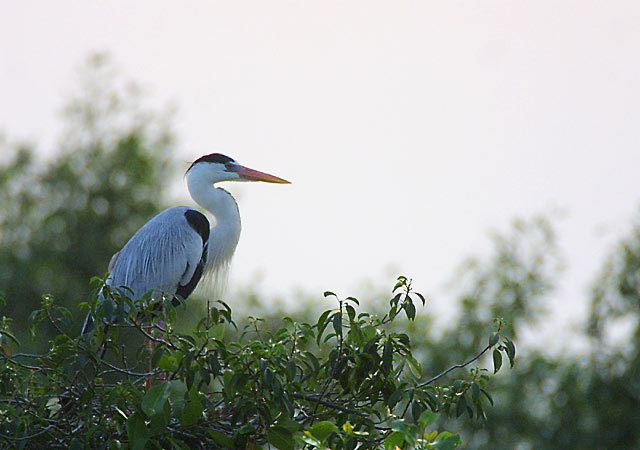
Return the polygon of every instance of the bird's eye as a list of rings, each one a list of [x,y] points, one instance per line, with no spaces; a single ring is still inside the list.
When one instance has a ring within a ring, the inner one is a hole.
[[[231,172],[235,171],[235,165],[231,163],[225,163],[225,170],[229,172]]]

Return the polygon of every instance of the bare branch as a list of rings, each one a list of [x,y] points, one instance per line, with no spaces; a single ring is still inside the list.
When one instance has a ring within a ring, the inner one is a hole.
[[[462,368],[472,363],[478,359],[492,347],[492,346],[487,345],[484,349],[477,354],[466,362],[454,365],[450,367],[444,371],[430,379],[416,386],[417,388],[421,388],[426,386],[432,383],[455,369]]]

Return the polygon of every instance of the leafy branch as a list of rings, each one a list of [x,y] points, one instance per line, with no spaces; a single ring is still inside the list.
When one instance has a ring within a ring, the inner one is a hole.
[[[459,416],[466,411],[470,417],[485,420],[485,402],[493,402],[487,390],[487,369],[473,367],[465,377],[435,387],[435,382],[457,369],[468,367],[494,347],[494,373],[500,368],[503,352],[513,365],[516,350],[511,341],[501,335],[502,321],[498,321],[497,330],[490,335],[488,345],[470,359],[423,381],[423,367],[413,353],[409,334],[396,332],[402,311],[409,322],[416,319],[415,300],[425,304],[427,299],[413,290],[410,278],[399,277],[389,302],[389,310],[380,317],[360,309],[360,302],[351,296],[343,299],[328,291],[324,296],[336,298],[337,307],[322,312],[315,323],[298,322],[287,316],[279,328],[271,329],[263,319],[250,317],[241,331],[232,318],[231,310],[224,302],[209,305],[206,315],[189,335],[175,331],[176,311],[169,299],[129,299],[124,291],[102,287],[104,301],[97,301],[97,291],[85,305],[103,326],[97,326],[92,337],[70,337],[71,316],[48,295],[43,298],[42,308],[31,315],[31,332],[35,337],[42,322],[56,323],[59,333],[46,354],[7,353],[7,345],[1,348],[0,380],[3,386],[20,386],[14,390],[0,387],[0,421],[0,441],[10,446],[25,441],[31,447],[76,445],[103,448],[126,444],[130,447],[159,446],[234,448],[268,443],[278,449],[309,448],[398,448],[453,448],[460,443],[460,437],[447,431],[427,431],[438,417]],[[122,334],[132,332],[139,343],[133,355]],[[10,334],[8,319],[3,321],[0,335]]]

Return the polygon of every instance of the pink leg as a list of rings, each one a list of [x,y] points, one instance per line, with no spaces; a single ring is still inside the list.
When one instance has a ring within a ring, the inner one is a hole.
[[[153,343],[150,339],[146,339],[145,342],[145,346],[147,350],[148,356],[148,371],[150,372],[152,369],[152,365],[151,363],[153,351]],[[152,383],[152,379],[149,375],[145,381],[145,390],[148,391],[151,389]]]
[[[148,358],[148,372],[151,372],[153,369],[151,361],[153,355],[154,345],[153,341],[147,338],[145,341],[145,346],[147,350]],[[146,391],[150,391],[152,384],[152,378],[150,375],[145,381],[145,387]],[[163,329],[165,325],[164,320],[159,320],[158,325]],[[160,379],[164,380],[166,378],[162,375],[160,375]],[[153,331],[150,332],[153,333]]]

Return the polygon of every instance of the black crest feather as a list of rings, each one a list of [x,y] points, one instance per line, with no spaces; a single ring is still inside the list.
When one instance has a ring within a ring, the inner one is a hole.
[[[201,162],[216,163],[224,164],[230,162],[235,162],[235,160],[223,154],[217,153],[213,153],[211,154],[205,155],[199,158],[193,162],[189,168],[189,170],[196,164]]]

